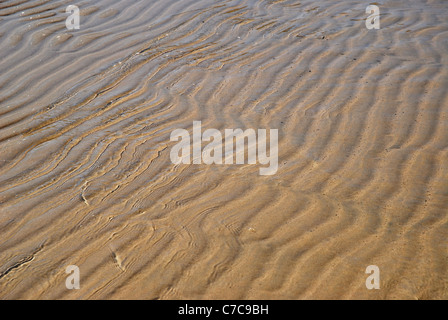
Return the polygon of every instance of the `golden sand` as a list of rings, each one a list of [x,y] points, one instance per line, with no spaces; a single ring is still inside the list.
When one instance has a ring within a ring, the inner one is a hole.
[[[363,1],[257,0],[72,1],[81,8],[81,29],[69,32],[65,26],[67,2],[62,0],[0,1],[0,299],[448,299],[448,1],[399,0],[376,3],[381,9],[381,30],[367,30],[365,5]],[[202,121],[203,128],[279,129],[279,170],[274,176],[259,176],[257,165],[172,165],[170,133],[179,128],[190,130],[193,121]],[[367,290],[365,269],[372,264],[381,269],[381,290]],[[81,290],[67,290],[65,270],[70,264],[80,267]]]

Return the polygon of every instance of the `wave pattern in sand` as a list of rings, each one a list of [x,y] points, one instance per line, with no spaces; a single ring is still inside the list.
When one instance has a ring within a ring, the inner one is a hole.
[[[365,3],[349,0],[340,1],[244,0],[85,1],[15,0],[0,2],[0,299],[94,299],[115,298],[164,299],[349,299],[448,299],[448,54],[447,1],[391,1],[381,4],[381,30],[366,30]],[[181,127],[191,131],[192,121],[202,121],[203,128],[256,128],[279,129],[279,170],[275,176],[259,176],[257,166],[173,165],[170,160],[170,132]],[[70,291],[65,288],[65,267],[76,264],[81,269],[81,290]],[[81,30],[67,31],[65,7],[71,3],[81,8]],[[377,264],[381,271],[381,290],[367,291],[365,268]]]

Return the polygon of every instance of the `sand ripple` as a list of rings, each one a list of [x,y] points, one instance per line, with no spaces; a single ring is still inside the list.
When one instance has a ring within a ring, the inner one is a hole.
[[[81,30],[74,32],[65,29],[66,0],[21,0],[0,2],[0,299],[73,299],[135,298],[144,299],[351,299],[448,299],[448,59],[448,4],[444,1],[389,1],[382,6],[382,30],[369,31],[364,27],[365,5],[357,1],[209,0],[119,1],[115,0],[69,1],[81,8]],[[170,132],[178,128],[191,129],[192,121],[202,121],[204,128],[279,128],[279,172],[273,176],[259,176],[257,166],[174,166],[170,160]],[[382,290],[368,291],[365,287],[365,268],[377,264],[382,271]],[[81,268],[81,290],[71,292],[65,288],[65,267],[74,264]]]

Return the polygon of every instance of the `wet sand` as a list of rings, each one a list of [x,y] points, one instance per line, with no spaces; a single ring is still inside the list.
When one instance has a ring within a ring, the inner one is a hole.
[[[0,3],[0,299],[448,299],[448,2],[442,1],[399,0],[376,3],[381,9],[381,30],[366,30],[366,3],[359,1],[206,0],[114,1],[13,0]],[[259,176],[259,165],[172,165],[170,133],[177,128],[191,130],[193,121],[202,121],[203,128],[279,129],[279,170],[274,176]],[[65,9],[70,3],[81,8],[81,30],[67,31]],[[66,290],[66,266],[77,265],[81,272],[81,290]],[[372,264],[381,269],[381,290],[367,290],[365,269]]]

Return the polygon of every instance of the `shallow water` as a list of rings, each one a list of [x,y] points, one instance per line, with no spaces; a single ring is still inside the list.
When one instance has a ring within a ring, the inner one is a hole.
[[[106,298],[171,299],[448,299],[448,90],[448,3],[444,1],[392,1],[376,3],[381,9],[381,30],[366,30],[365,3],[357,1],[284,1],[280,0],[182,1],[55,1],[0,1],[0,299],[102,299]],[[202,121],[203,128],[279,129],[279,170],[274,176],[259,176],[259,165],[172,165],[170,133],[179,128],[191,131],[193,121]],[[67,265],[80,266],[82,289],[69,291],[65,286]],[[372,264],[381,269],[381,290],[367,290],[365,269]],[[69,3],[81,9],[80,30],[68,31],[65,25]]]

